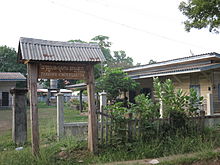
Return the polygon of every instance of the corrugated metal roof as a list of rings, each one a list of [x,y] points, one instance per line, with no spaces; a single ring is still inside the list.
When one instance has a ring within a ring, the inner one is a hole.
[[[24,81],[27,79],[19,72],[0,72],[0,81]]]
[[[204,71],[217,68],[220,68],[220,63],[206,63],[202,64],[199,64],[201,65],[195,64],[191,66],[181,66],[181,65],[178,67],[170,69],[165,69],[161,70],[161,68],[157,70],[151,70],[137,74],[135,74],[129,73],[131,74],[127,75],[133,79],[138,79],[154,77],[166,76],[170,75],[183,74],[189,73],[198,72]]]
[[[71,89],[86,89],[87,85],[86,83],[80,83],[72,85],[67,85],[66,88]]]
[[[125,69],[123,70],[126,72],[131,72],[143,69],[146,69],[154,67],[160,67],[166,65],[170,65],[180,63],[188,62],[192,62],[198,60],[202,60],[210,58],[220,58],[220,54],[215,52],[210,52],[212,53],[208,53],[196,55],[186,57],[178,58],[170,60],[159,62],[152,64],[147,64],[133,67]]]
[[[78,43],[68,42],[52,41],[37,39],[29,38],[25,38],[21,37],[19,41],[19,47],[18,51],[19,59],[20,61],[24,61],[28,60],[33,61],[50,61],[71,62],[98,62],[105,61],[104,55],[103,54],[98,44],[90,43]]]

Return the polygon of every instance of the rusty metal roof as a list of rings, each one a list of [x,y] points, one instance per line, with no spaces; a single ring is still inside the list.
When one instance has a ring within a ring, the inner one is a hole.
[[[194,65],[191,64],[191,66],[183,65],[179,65],[175,67],[160,68],[151,70],[147,70],[143,72],[144,71],[140,72],[132,73],[128,73],[128,76],[132,78],[133,79],[140,79],[145,78],[156,77],[172,75],[183,74],[197,72],[205,71],[213,69],[220,68],[220,63],[213,63],[209,62],[211,63],[192,64]]]
[[[27,79],[19,72],[0,72],[0,81],[24,81]]]
[[[96,62],[94,63],[105,61],[104,55],[103,54],[98,44],[92,43],[78,43],[68,42],[52,41],[37,39],[29,38],[25,38],[21,37],[19,41],[19,46],[18,51],[19,61],[23,62],[26,61],[49,61],[70,62]]]

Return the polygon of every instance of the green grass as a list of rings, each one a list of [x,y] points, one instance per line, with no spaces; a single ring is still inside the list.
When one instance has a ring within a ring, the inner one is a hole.
[[[17,164],[25,165],[34,164],[32,165],[51,164],[85,164],[111,162],[116,161],[131,160],[149,158],[154,158],[178,154],[183,154],[191,152],[198,152],[203,153],[203,156],[193,157],[188,159],[184,158],[171,162],[164,162],[167,163],[174,164],[180,162],[193,162],[199,160],[199,157],[207,160],[218,157],[220,155],[212,154],[206,154],[208,150],[210,152],[215,148],[220,146],[220,138],[219,133],[214,130],[206,130],[205,136],[198,136],[200,135],[181,137],[177,136],[161,139],[155,139],[152,141],[143,143],[139,142],[116,145],[114,147],[105,145],[99,147],[99,155],[91,155],[87,150],[87,141],[78,141],[73,137],[67,137],[59,141],[56,138],[56,107],[49,107],[41,103],[39,106],[39,117],[40,139],[40,156],[36,158],[32,156],[31,152],[30,131],[30,124],[28,119],[28,142],[24,145],[24,149],[20,151],[15,151],[16,145],[12,142],[11,135],[11,128],[6,129],[2,135],[0,135],[0,164],[7,165]],[[66,106],[64,111],[65,121],[66,122],[87,121],[87,116],[82,116],[78,111],[70,109]],[[11,111],[7,110],[8,111],[0,111],[0,122],[11,122]],[[29,110],[28,112],[28,117],[29,119]],[[213,157],[207,157],[211,155]]]

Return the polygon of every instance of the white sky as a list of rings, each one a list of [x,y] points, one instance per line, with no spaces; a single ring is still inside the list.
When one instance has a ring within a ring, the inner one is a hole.
[[[190,56],[190,50],[195,54],[201,54],[215,51],[220,54],[220,35],[210,33],[208,29],[202,30],[193,30],[189,33],[185,32],[183,23],[184,17],[178,9],[178,5],[181,0],[93,0],[0,0],[0,45],[6,45],[17,49],[18,45],[19,37],[26,37],[50,40],[65,41],[73,39],[80,39],[85,41],[89,41],[97,35],[104,35],[109,36],[112,43],[112,50],[125,50],[128,56],[132,57],[136,63],[146,64],[151,59],[158,61],[166,60],[186,56]]]

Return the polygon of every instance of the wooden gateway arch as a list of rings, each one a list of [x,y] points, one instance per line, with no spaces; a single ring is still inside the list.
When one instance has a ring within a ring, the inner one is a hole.
[[[95,105],[94,90],[94,65],[103,61],[105,61],[103,54],[98,44],[78,43],[64,42],[43,40],[30,38],[20,38],[19,42],[18,53],[18,58],[21,63],[27,64],[28,76],[28,86],[30,98],[30,109],[31,131],[32,147],[32,151],[34,155],[39,155],[39,132],[38,119],[37,96],[37,82],[38,78],[51,79],[70,79],[85,80],[87,84],[88,98],[88,149],[92,152],[96,152],[97,148],[97,127]]]

